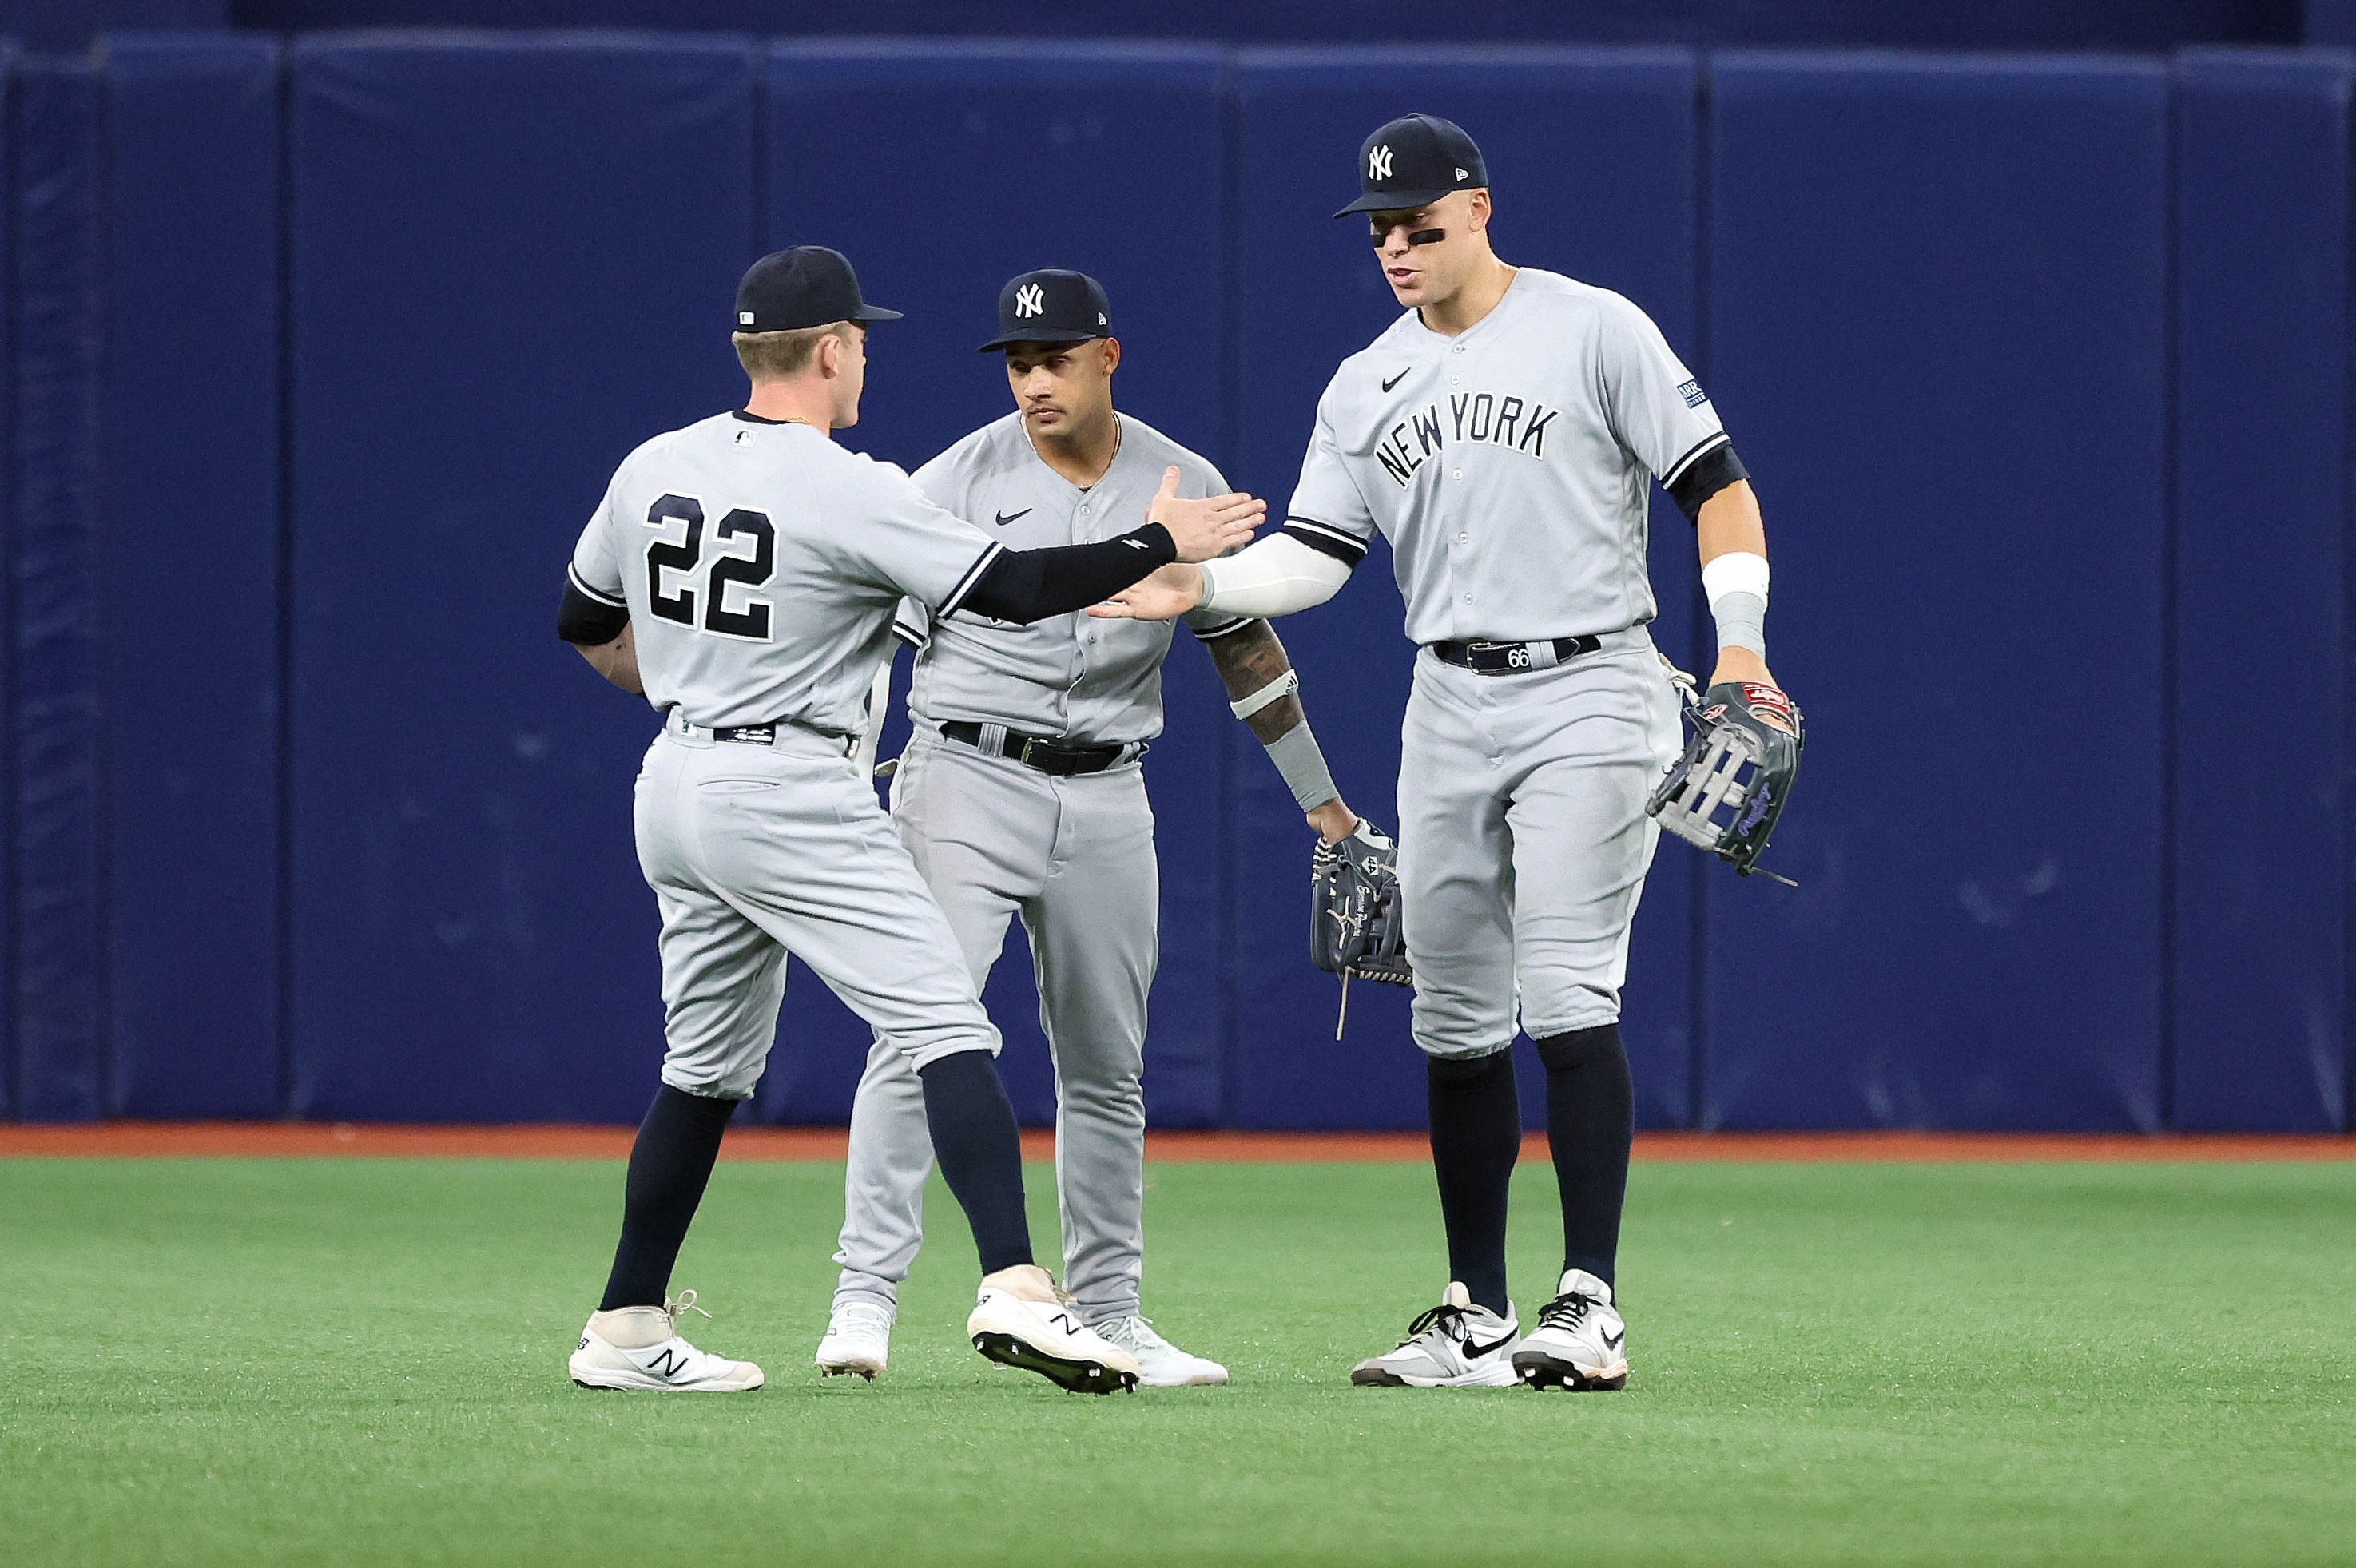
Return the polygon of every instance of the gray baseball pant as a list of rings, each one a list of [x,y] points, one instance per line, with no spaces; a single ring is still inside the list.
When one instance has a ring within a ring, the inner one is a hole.
[[[658,896],[667,1049],[661,1080],[686,1093],[727,1100],[750,1097],[773,1045],[789,950],[877,1030],[878,1043],[918,1086],[917,1135],[931,1150],[916,1069],[953,1051],[999,1049],[999,1034],[981,1006],[970,971],[957,959],[951,928],[841,739],[780,723],[770,745],[713,741],[671,718],[648,749],[636,785],[634,816],[641,870]]]
[[[1682,737],[1675,692],[1644,627],[1605,635],[1601,649],[1551,668],[1486,676],[1443,663],[1428,650],[1419,653],[1403,727],[1398,852],[1408,948],[1417,978],[1411,1021],[1416,1042],[1433,1057],[1480,1057],[1509,1048],[1517,1024],[1537,1040],[1617,1020],[1632,923],[1659,831],[1644,809],[1649,793],[1680,752]]]
[[[943,911],[978,990],[1001,954],[1011,918],[1020,914],[1031,942],[1042,1013],[1057,1083],[1056,1168],[1066,1286],[1091,1323],[1138,1311],[1141,1266],[1144,1111],[1141,1083],[1147,999],[1158,958],[1158,870],[1142,771],[1135,763],[1065,779],[926,733],[921,726],[894,774],[892,821]],[[853,1102],[837,1298],[894,1303],[922,1242],[922,1190],[933,1159],[920,1083],[904,1053],[879,1037]]]

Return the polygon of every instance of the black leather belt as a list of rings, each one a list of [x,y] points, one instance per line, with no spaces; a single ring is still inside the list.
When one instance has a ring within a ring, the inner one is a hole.
[[[1092,773],[1113,766],[1130,748],[1119,745],[1069,747],[1051,739],[1006,731],[995,753],[984,742],[984,725],[968,721],[948,721],[939,724],[940,732],[948,738],[1015,761],[1054,776],[1071,776]]]
[[[1547,641],[1505,643],[1490,641],[1444,642],[1429,645],[1436,656],[1445,663],[1483,674],[1513,674],[1550,667],[1600,649],[1603,641],[1600,635],[1587,635]]]

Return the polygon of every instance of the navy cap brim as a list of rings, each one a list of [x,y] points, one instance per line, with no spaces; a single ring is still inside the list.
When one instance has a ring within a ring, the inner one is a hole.
[[[981,347],[979,353],[993,353],[1017,344],[1076,343],[1111,336],[1108,332],[1098,331],[1075,335],[1069,329],[1029,328],[1009,334]]]
[[[863,322],[887,320],[905,319],[904,313],[869,304],[862,304],[860,310],[854,313],[849,319]]]
[[[1336,219],[1356,213],[1387,210],[1410,209],[1429,205],[1453,192],[1451,188],[1423,191],[1367,192],[1333,216]],[[1473,186],[1455,188],[1479,188]]]

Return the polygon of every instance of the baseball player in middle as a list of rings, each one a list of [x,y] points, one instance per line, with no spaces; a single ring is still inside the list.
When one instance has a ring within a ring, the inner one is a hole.
[[[1056,1169],[1067,1292],[1092,1330],[1136,1356],[1144,1386],[1225,1383],[1226,1369],[1169,1343],[1141,1313],[1144,1115],[1141,1079],[1148,996],[1158,957],[1158,880],[1151,815],[1139,759],[1162,729],[1161,667],[1173,641],[1172,623],[1054,616],[1022,626],[958,612],[937,623],[905,601],[894,630],[917,649],[909,705],[915,731],[893,781],[893,821],[954,930],[979,988],[1001,952],[1011,918],[1020,912],[1028,933],[1057,1084]],[[964,437],[913,475],[927,497],[960,516],[990,519],[1012,547],[1077,544],[1113,535],[1144,509],[1167,467],[1177,467],[1183,498],[1225,492],[1226,483],[1207,461],[1113,406],[1110,381],[1122,356],[1102,286],[1077,272],[1047,269],[1012,279],[999,297],[1000,333],[981,352],[1003,354],[1017,411]],[[853,1101],[838,1290],[815,1360],[826,1375],[884,1371],[897,1295],[921,1243],[921,1198],[932,1160],[921,1082],[894,1046],[877,1042]],[[1266,620],[1204,613],[1186,619],[1213,656],[1236,711],[1263,741],[1309,822],[1327,842],[1372,831],[1343,804],[1302,712],[1287,654]],[[889,660],[877,677],[874,712],[889,696]]]

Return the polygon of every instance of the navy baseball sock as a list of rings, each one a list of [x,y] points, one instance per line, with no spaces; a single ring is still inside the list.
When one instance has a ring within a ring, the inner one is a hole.
[[[636,1306],[660,1306],[665,1300],[671,1270],[705,1189],[721,1144],[723,1131],[739,1102],[691,1094],[667,1084],[659,1089],[639,1127],[628,1163],[622,1233],[600,1311]]]
[[[1463,1284],[1474,1303],[1503,1315],[1507,1309],[1505,1249],[1509,1184],[1521,1146],[1520,1111],[1509,1049],[1478,1058],[1427,1058],[1430,1142],[1449,1250],[1451,1278]]]
[[[1566,1269],[1582,1269],[1612,1285],[1633,1131],[1633,1091],[1626,1052],[1616,1022],[1537,1040],[1536,1045],[1547,1072],[1547,1127],[1562,1203]]]
[[[941,1173],[963,1209],[974,1234],[984,1275],[1033,1261],[1025,1211],[1019,1130],[992,1056],[985,1051],[967,1051],[938,1058],[919,1070],[932,1139]]]

